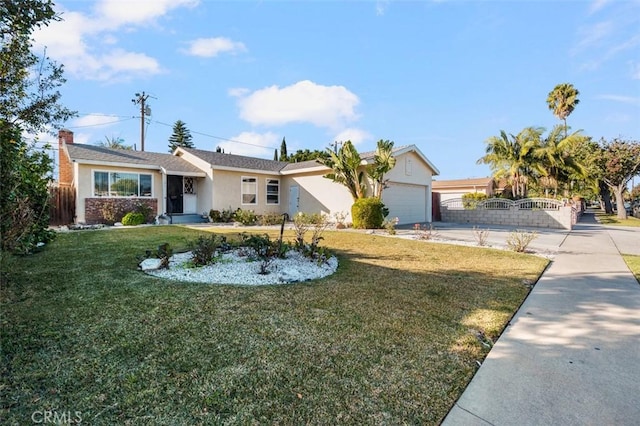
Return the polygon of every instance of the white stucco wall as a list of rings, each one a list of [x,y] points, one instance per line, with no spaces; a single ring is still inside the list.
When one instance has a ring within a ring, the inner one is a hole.
[[[230,208],[234,210],[238,208],[245,210],[253,210],[256,214],[277,213],[281,213],[283,208],[286,209],[286,203],[285,192],[283,188],[283,177],[278,175],[267,175],[249,172],[237,172],[222,170],[213,170],[212,175],[212,203],[210,208],[221,211]],[[242,177],[252,177],[257,179],[257,203],[254,205],[241,203],[242,193],[241,189],[242,183]],[[266,204],[266,191],[267,179],[276,179],[280,181],[280,199],[278,204]]]
[[[353,199],[346,187],[331,180],[323,177],[326,172],[318,172],[308,173],[287,177],[287,195],[291,186],[299,186],[299,211],[306,213],[322,213],[331,216],[335,213],[345,213],[347,216],[347,221],[351,221],[351,207],[353,203]],[[288,201],[283,207],[283,211],[292,214],[288,210]]]

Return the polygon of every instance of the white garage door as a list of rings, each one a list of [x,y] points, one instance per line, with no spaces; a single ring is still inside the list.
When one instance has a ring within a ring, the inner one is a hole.
[[[388,218],[392,218],[399,217],[399,224],[406,224],[424,222],[427,220],[427,185],[415,185],[395,183],[390,183],[388,188],[384,189],[382,197],[383,202],[390,211]]]

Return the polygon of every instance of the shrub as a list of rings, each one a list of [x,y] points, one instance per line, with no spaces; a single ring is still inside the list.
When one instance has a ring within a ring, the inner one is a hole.
[[[246,210],[238,209],[235,213],[234,217],[236,221],[241,223],[243,225],[247,226],[254,225],[257,221],[257,215],[251,210]]]
[[[173,250],[169,244],[170,243],[164,243],[159,245],[155,253],[155,257],[160,258],[160,264],[159,268],[168,268],[170,259],[173,254]]]
[[[135,212],[128,212],[122,219],[122,224],[125,226],[134,226],[142,224],[146,222],[145,216],[141,213]]]
[[[214,263],[217,249],[226,242],[226,237],[213,234],[209,236],[200,236],[194,241],[189,244],[192,254],[191,262],[196,266],[203,266]]]
[[[383,208],[384,210],[384,205],[380,199],[373,197],[368,198],[362,198],[355,201],[351,210],[354,228],[363,229],[378,229],[382,227],[384,217]]]
[[[429,224],[429,226],[417,224],[414,225],[414,230],[416,237],[421,240],[430,240],[437,237],[438,233],[434,229],[432,224]]]
[[[487,242],[488,237],[490,233],[489,229],[481,229],[474,226],[473,229],[473,234],[478,246],[485,246]]]
[[[269,213],[267,214],[261,215],[258,219],[258,223],[262,226],[279,225],[281,224],[283,220],[283,215],[281,214],[273,213]]]
[[[537,232],[531,232],[531,233],[524,231],[520,230],[516,230],[511,232],[507,239],[506,243],[508,248],[516,252],[525,252],[530,242],[537,238]]]
[[[486,194],[482,193],[475,192],[473,193],[469,193],[463,194],[461,198],[462,198],[463,206],[466,209],[475,209],[477,205],[480,201],[486,200],[488,198]]]
[[[400,218],[396,217],[390,220],[386,219],[385,219],[383,223],[383,226],[387,231],[389,235],[396,235],[396,231],[395,226],[399,223],[399,219]]]
[[[212,222],[217,223],[222,222],[222,217],[221,212],[217,210],[211,209],[209,213],[209,216]]]
[[[138,202],[135,207],[135,212],[143,215],[144,221],[143,223],[152,223],[154,219],[155,215],[155,213],[153,209],[147,204],[143,202]]]
[[[117,222],[121,221],[125,213],[120,203],[113,199],[108,199],[103,202],[101,210],[103,220],[106,224],[111,225]]]
[[[272,241],[268,234],[258,235],[254,235],[242,234],[241,237],[243,246],[250,248],[255,256],[260,262],[260,269],[259,273],[263,275],[269,273],[268,267],[276,257],[282,257],[288,248],[280,244],[278,240]]]

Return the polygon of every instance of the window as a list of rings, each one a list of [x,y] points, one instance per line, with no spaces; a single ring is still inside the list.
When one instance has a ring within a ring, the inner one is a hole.
[[[242,177],[242,186],[241,190],[242,194],[242,201],[241,199],[242,204],[246,204],[253,205],[257,204],[257,179],[254,177]]]
[[[266,203],[275,205],[279,204],[279,179],[266,179]]]
[[[152,175],[148,174],[143,174],[124,172],[112,172],[94,171],[94,197],[152,197]]]

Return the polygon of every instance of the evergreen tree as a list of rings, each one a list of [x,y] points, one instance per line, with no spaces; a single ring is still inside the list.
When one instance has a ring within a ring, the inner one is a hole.
[[[286,142],[284,136],[283,138],[280,149],[280,156],[279,160],[282,161],[288,161],[288,159],[287,149]]]
[[[273,160],[276,161],[278,160],[278,150],[276,149],[274,149],[274,156]]]
[[[173,152],[177,147],[194,148],[191,134],[185,123],[181,120],[177,120],[174,124],[173,129],[173,133],[169,139],[169,152]]]

